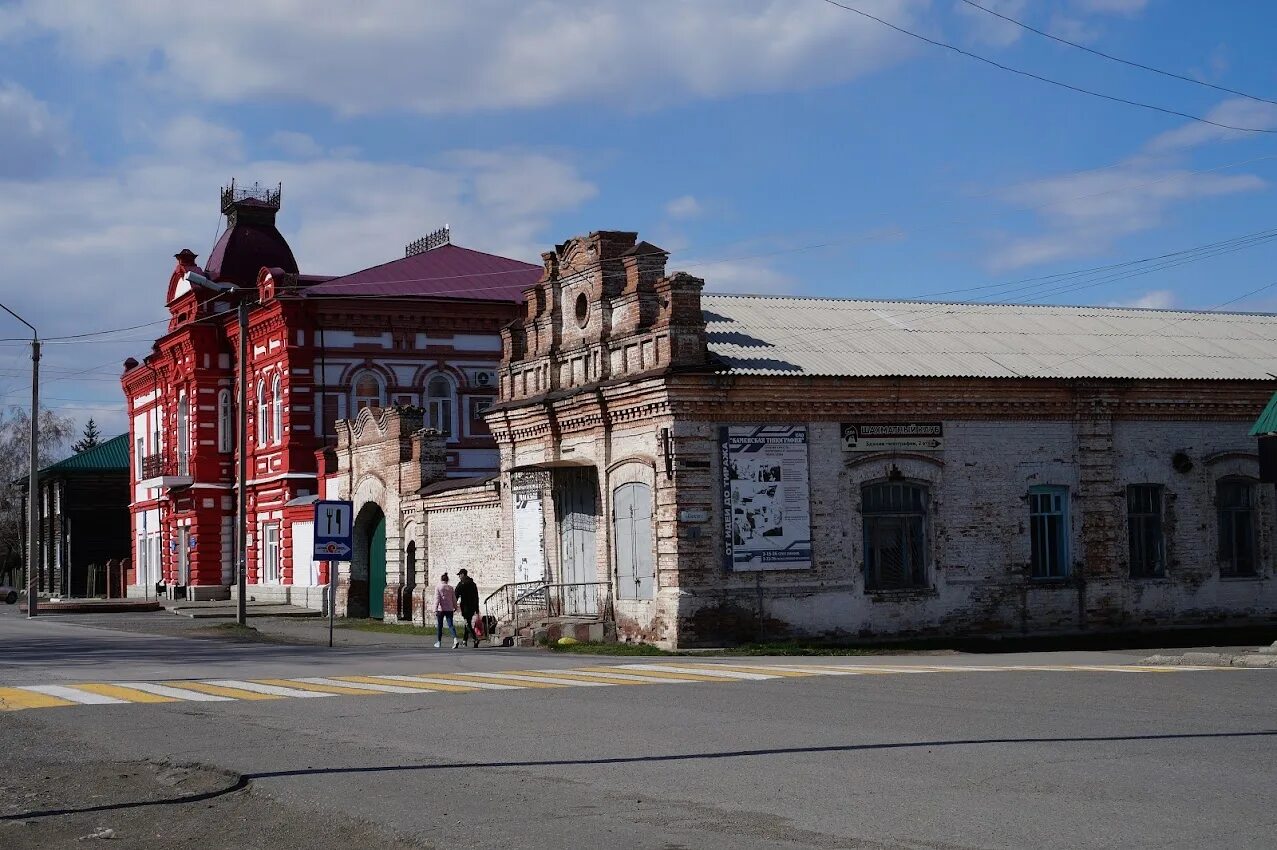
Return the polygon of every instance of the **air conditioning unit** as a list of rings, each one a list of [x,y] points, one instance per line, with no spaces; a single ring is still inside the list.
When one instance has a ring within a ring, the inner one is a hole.
[[[495,386],[497,382],[497,372],[489,370],[479,370],[474,372],[473,378],[475,387],[488,387]]]

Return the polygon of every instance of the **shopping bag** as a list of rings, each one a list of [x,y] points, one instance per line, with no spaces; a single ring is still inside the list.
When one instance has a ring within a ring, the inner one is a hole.
[[[471,626],[477,638],[482,639],[485,637],[483,618],[476,612],[471,619]]]

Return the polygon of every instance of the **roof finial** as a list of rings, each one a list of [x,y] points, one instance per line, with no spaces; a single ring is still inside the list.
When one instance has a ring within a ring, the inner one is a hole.
[[[408,244],[405,248],[405,257],[411,257],[439,247],[451,244],[450,233],[450,226],[446,224],[441,228],[428,234],[422,238]]]

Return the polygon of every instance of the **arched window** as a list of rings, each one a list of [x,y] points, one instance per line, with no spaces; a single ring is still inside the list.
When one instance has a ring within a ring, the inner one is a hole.
[[[265,381],[259,381],[257,389],[257,442],[259,446],[264,446],[269,441],[269,407],[267,399]]]
[[[283,425],[283,406],[281,378],[277,373],[273,380],[271,396],[272,406],[272,429],[274,442],[278,443],[282,441]]]
[[[179,396],[177,415],[178,419],[178,475],[189,475],[190,428],[190,415],[188,398],[184,390]]]
[[[451,436],[453,432],[453,400],[454,392],[452,383],[448,378],[442,375],[436,375],[427,382],[427,426],[437,430],[446,436]]]
[[[367,407],[384,407],[382,385],[376,374],[370,371],[364,371],[356,375],[353,385],[353,413],[356,414],[361,410]]]
[[[862,513],[864,534],[866,590],[892,590],[927,586],[927,533],[928,489],[923,485],[906,482],[882,482],[865,485],[862,489]]]
[[[228,453],[232,451],[234,438],[233,409],[230,389],[221,389],[218,396],[218,417],[217,421],[218,435],[218,452],[223,453]]]

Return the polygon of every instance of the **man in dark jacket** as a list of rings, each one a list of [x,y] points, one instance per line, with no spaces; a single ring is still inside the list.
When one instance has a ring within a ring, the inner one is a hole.
[[[479,639],[473,628],[473,619],[479,611],[479,593],[477,585],[469,576],[467,570],[462,569],[458,571],[458,581],[456,587],[458,603],[464,623],[464,642],[468,644],[472,637],[475,648],[479,647]]]

